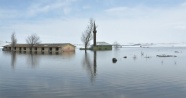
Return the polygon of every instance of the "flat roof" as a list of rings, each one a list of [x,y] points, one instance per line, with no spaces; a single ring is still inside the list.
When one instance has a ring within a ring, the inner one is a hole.
[[[66,45],[71,45],[75,47],[75,46],[69,43],[41,43],[43,44],[39,44],[32,46],[35,47],[62,47]],[[30,45],[28,44],[16,44],[15,48],[16,47],[30,47]],[[8,45],[2,47],[10,47],[12,45],[10,44]]]
[[[96,45],[111,45],[111,44],[104,42],[96,42]]]

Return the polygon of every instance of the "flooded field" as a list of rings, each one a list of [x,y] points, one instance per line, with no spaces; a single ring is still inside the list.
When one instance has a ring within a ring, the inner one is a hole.
[[[155,48],[123,48],[115,49],[111,51],[88,51],[86,55],[84,51],[77,49],[75,53],[72,52],[60,54],[37,54],[17,53],[13,53],[2,51],[0,51],[0,98],[186,98],[186,48],[173,47],[169,48],[164,47],[164,48],[157,47]],[[170,55],[174,55],[170,57],[157,57],[157,55],[163,55],[161,54]],[[117,62],[113,63],[111,58],[116,58]]]

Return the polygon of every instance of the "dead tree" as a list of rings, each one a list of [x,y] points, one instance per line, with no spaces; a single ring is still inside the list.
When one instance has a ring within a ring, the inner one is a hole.
[[[26,40],[27,43],[30,47],[31,52],[33,50],[31,49],[35,46],[34,45],[40,44],[41,43],[40,38],[40,37],[35,34],[31,34],[33,35],[28,36]]]
[[[93,38],[92,31],[93,33],[94,25],[95,21],[91,18],[89,24],[84,32],[82,33],[81,40],[83,43],[85,48],[85,52],[86,52],[88,45],[89,47],[90,42]]]
[[[121,46],[116,40],[113,44],[114,48],[117,49],[121,47]]]
[[[16,34],[13,32],[11,36],[11,51],[15,51],[15,47],[17,43]]]

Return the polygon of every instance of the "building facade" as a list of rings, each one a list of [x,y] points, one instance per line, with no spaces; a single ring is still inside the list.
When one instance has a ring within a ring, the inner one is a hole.
[[[28,44],[16,44],[15,48],[14,46],[14,51],[23,52],[30,52],[45,53],[55,53],[70,52],[75,52],[75,46],[69,43],[60,43],[58,44],[39,44],[35,45],[32,47]],[[11,45],[5,45],[7,46],[3,46],[3,51],[11,51]]]

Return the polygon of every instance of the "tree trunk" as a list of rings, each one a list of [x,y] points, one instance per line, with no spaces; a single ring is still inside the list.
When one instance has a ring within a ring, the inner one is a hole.
[[[85,43],[85,53],[87,53],[87,45]]]

